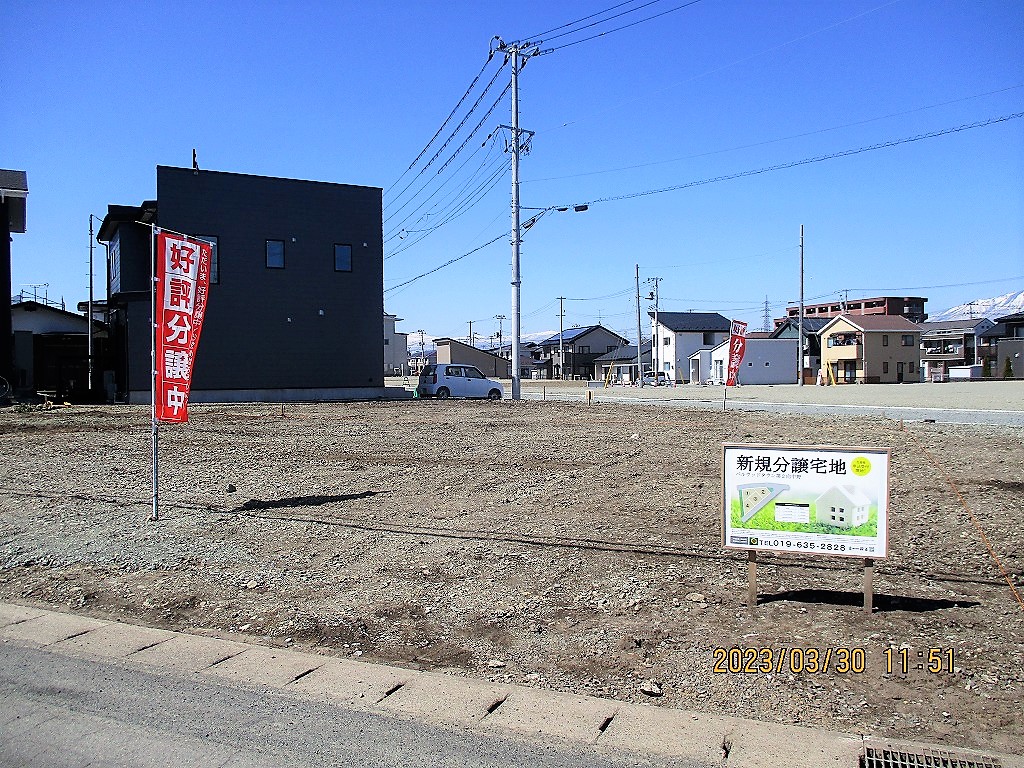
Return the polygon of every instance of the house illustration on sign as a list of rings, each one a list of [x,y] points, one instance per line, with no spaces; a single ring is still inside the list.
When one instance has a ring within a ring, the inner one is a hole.
[[[864,524],[868,521],[870,501],[866,495],[852,486],[834,486],[816,499],[816,521],[821,524],[848,529]]]

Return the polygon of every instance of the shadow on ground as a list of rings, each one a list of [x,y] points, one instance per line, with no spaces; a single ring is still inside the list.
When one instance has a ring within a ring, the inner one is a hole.
[[[874,612],[889,612],[902,611],[920,613],[957,608],[971,608],[981,604],[976,601],[921,598],[877,593],[873,595]],[[812,589],[786,591],[768,595],[760,595],[757,603],[762,604],[781,601],[859,607],[863,606],[864,597],[863,592],[858,592]]]

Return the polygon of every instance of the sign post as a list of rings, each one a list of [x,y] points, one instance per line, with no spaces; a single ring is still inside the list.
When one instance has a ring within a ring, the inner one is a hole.
[[[152,364],[151,403],[153,470],[152,519],[159,520],[158,461],[159,422],[188,422],[187,405],[195,356],[207,303],[212,250],[209,243],[154,227],[151,242],[152,266],[151,315],[152,329],[151,360]]]
[[[748,606],[757,606],[756,559],[758,551],[850,557],[864,561],[864,611],[872,610],[874,561],[888,557],[889,449],[849,447],[727,444],[723,446],[723,547],[748,552]]]

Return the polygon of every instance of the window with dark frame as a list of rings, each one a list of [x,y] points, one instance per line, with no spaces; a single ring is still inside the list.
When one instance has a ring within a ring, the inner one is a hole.
[[[889,336],[885,333],[882,337],[882,345],[884,346],[888,346],[889,344]]]
[[[334,268],[336,272],[352,272],[352,246],[348,244],[334,244]]]
[[[284,269],[285,265],[285,242],[282,240],[272,240],[268,239],[266,242],[266,268]]]
[[[912,334],[902,335],[902,346],[914,346],[914,338]]]
[[[210,284],[219,284],[219,266],[218,243],[218,236],[202,235],[196,235],[196,239],[211,244],[210,275],[209,280]]]

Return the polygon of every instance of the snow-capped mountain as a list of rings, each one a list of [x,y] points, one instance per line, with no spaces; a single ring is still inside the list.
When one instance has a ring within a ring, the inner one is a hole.
[[[1005,294],[999,297],[978,299],[949,309],[943,312],[929,315],[928,322],[935,322],[985,317],[991,319],[1007,315],[1024,312],[1024,290]]]

